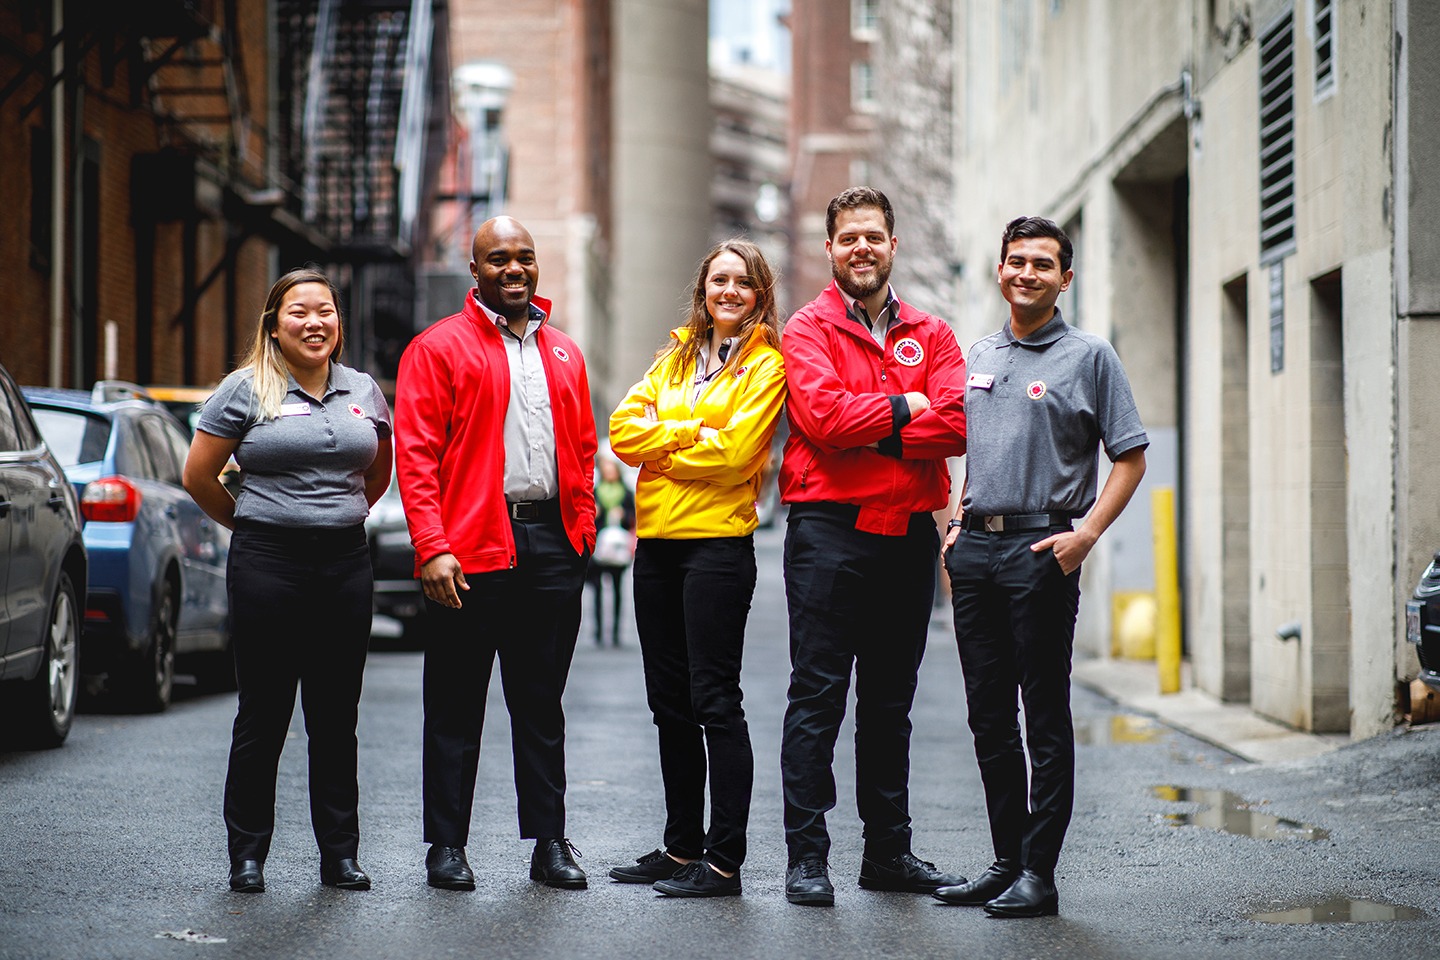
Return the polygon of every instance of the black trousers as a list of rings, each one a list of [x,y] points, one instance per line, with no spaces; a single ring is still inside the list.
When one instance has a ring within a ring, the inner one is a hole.
[[[311,820],[320,854],[326,860],[355,857],[358,845],[357,716],[371,623],[373,579],[364,526],[314,530],[265,526],[241,521],[231,541],[227,571],[231,634],[238,688],[238,706],[233,732],[223,806],[231,860],[266,860],[274,828],[277,769],[299,689],[308,741]]]
[[[422,768],[425,843],[462,847],[467,845],[489,681],[498,654],[503,690],[510,719],[519,826],[521,838],[565,836],[565,720],[561,701],[576,643],[587,557],[575,553],[560,521],[512,521],[518,565],[509,570],[469,575],[459,611],[427,600],[428,625],[423,678],[424,723]]]
[[[904,536],[882,536],[858,531],[845,521],[809,513],[795,505],[788,519],[784,558],[792,670],[782,736],[781,761],[786,839],[790,862],[813,856],[827,859],[830,843],[824,815],[837,803],[832,756],[843,718],[853,666],[856,693],[855,742],[857,804],[868,856],[885,857],[909,851],[911,836],[908,793],[911,711],[933,601],[939,537],[929,514],[916,514]]]
[[[1029,546],[1066,526],[1044,531],[1005,533],[962,531],[944,559],[951,583],[956,635],[964,677],[970,725],[985,792],[995,858],[1012,859],[1045,876],[1053,874],[1073,808],[1075,750],[1070,704],[1070,668],[1079,596],[1079,570],[1065,576],[1051,552],[1032,553]],[[1027,719],[1023,749],[1018,720],[1017,692]],[[1030,754],[1028,801],[1026,748]]]
[[[604,639],[605,607],[605,595],[608,582],[613,602],[613,616],[611,620],[611,639],[613,645],[619,646],[620,617],[622,605],[622,581],[625,571],[625,567],[604,567],[594,563],[592,558],[587,574],[587,584],[595,588],[594,612],[595,616],[595,641],[597,645],[602,644]]]
[[[635,608],[649,705],[657,728],[667,813],[664,841],[668,852],[685,859],[705,857],[722,870],[737,871],[746,857],[746,833],[753,781],[753,754],[743,707],[740,680],[745,629],[757,578],[753,537],[685,540],[641,539],[637,545],[634,567]],[[710,828],[704,829],[706,770],[710,781]]]

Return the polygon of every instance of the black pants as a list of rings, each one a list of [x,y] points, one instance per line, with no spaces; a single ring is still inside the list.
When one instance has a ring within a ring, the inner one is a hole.
[[[241,521],[231,541],[227,571],[231,634],[238,687],[238,702],[224,796],[224,812],[231,860],[266,860],[274,828],[277,768],[294,708],[298,683],[308,741],[311,822],[322,859],[354,858],[358,848],[357,715],[371,623],[373,580],[364,526],[313,530],[264,526]]]
[[[565,836],[565,720],[561,701],[577,639],[586,557],[575,552],[560,521],[512,521],[518,563],[513,569],[466,576],[469,590],[460,592],[461,609],[455,610],[426,599],[430,629],[426,644],[423,683],[424,720],[423,761],[424,840],[429,844],[463,847],[467,845],[489,680],[498,653],[504,695],[511,720],[513,760],[521,838]]]
[[[626,568],[599,566],[592,558],[587,574],[587,583],[595,588],[594,612],[595,616],[595,641],[597,645],[603,644],[605,616],[605,596],[608,582],[613,601],[613,616],[611,620],[611,637],[612,645],[618,646],[620,642],[619,634],[622,603],[622,580]]]
[[[1066,527],[1044,531],[1005,533],[962,531],[944,559],[951,581],[955,628],[977,758],[983,782],[996,859],[1012,859],[1043,875],[1053,874],[1072,812],[1074,793],[1074,739],[1070,705],[1070,673],[1074,631],[1079,599],[1079,570],[1065,576],[1051,552],[1032,553],[1030,545]],[[1024,749],[1018,721],[1017,693],[1024,706],[1026,725]],[[1025,748],[1030,754],[1028,802]]]
[[[636,619],[642,652],[648,702],[657,728],[667,812],[664,840],[667,851],[685,860],[705,857],[722,870],[737,871],[746,857],[746,833],[753,781],[753,755],[743,706],[740,679],[745,629],[757,578],[753,537],[685,540],[640,539],[633,565]],[[704,829],[707,765],[710,785],[711,827]]]
[[[909,851],[911,834],[908,798],[910,714],[934,596],[939,538],[929,514],[915,515],[906,535],[893,537],[859,532],[845,521],[812,514],[796,504],[789,515],[784,556],[792,670],[781,747],[785,831],[790,862],[811,856],[827,858],[830,844],[824,815],[837,803],[832,765],[835,745],[844,715],[852,668],[856,687],[856,795],[868,856],[885,857]]]

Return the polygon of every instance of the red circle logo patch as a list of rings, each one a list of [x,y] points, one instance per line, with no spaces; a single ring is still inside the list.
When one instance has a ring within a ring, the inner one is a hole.
[[[893,354],[896,360],[903,365],[912,367],[921,363],[924,358],[924,350],[920,343],[913,338],[906,337],[896,343],[893,350]]]
[[[559,360],[563,362],[568,362],[569,357],[567,352],[561,346],[553,346],[552,351]]]
[[[348,409],[353,416],[364,419],[365,415],[365,412],[359,405],[351,404]]]
[[[1038,380],[1030,383],[1027,387],[1027,396],[1033,400],[1040,400],[1046,395],[1047,391],[1046,383]]]

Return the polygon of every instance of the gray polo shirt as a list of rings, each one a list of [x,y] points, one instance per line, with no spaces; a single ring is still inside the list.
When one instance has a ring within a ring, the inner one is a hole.
[[[546,371],[536,333],[545,320],[545,313],[532,305],[523,336],[518,337],[510,331],[506,318],[489,308],[472,290],[471,295],[484,314],[497,326],[505,347],[511,382],[510,398],[504,420],[504,487],[507,503],[547,500],[557,497],[559,489],[555,431]]]
[[[291,376],[279,418],[262,421],[253,394],[253,371],[246,367],[227,376],[203,407],[196,429],[219,437],[240,440],[234,455],[244,475],[235,510],[236,519],[295,527],[342,527],[363,523],[370,509],[364,495],[364,472],[373,463],[380,442],[392,436],[390,412],[380,388],[369,375],[332,362],[327,387],[319,400],[306,394]]]
[[[1127,451],[1148,446],[1148,439],[1136,409],[1128,378],[1112,346],[1104,339],[1066,324],[1058,309],[1051,320],[1024,340],[1015,340],[1008,321],[1000,331],[975,343],[967,354],[966,416],[967,438],[965,511],[983,516],[1064,511],[1078,518],[1088,511],[1096,499],[1098,464],[1097,450],[1101,443],[1112,461]]]

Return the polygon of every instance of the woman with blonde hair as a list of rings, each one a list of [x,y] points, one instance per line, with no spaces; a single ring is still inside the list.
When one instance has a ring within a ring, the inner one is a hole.
[[[392,457],[390,409],[373,378],[338,362],[344,338],[335,285],[320,271],[306,267],[285,273],[270,289],[247,361],[225,379],[203,408],[185,468],[183,485],[211,518],[234,531],[227,568],[232,647],[239,691],[224,798],[233,891],[258,892],[264,889],[263,867],[273,835],[277,770],[299,685],[309,744],[309,782],[312,824],[319,849],[321,883],[345,889],[369,889],[370,879],[358,866],[357,714],[369,636],[373,581],[363,520],[390,483]],[[217,477],[232,454],[244,473],[239,492],[233,500]]]
[[[609,873],[618,882],[647,883],[671,897],[707,897],[739,894],[753,775],[753,758],[742,702],[740,677],[745,628],[756,581],[753,533],[758,524],[754,508],[785,394],[773,273],[758,247],[745,240],[728,240],[715,246],[699,265],[686,324],[673,331],[647,372],[610,417],[612,453],[640,470],[636,485],[637,545],[632,569],[636,616],[649,704],[657,727],[667,813],[663,847]],[[710,785],[710,825],[704,826],[706,776]]]

